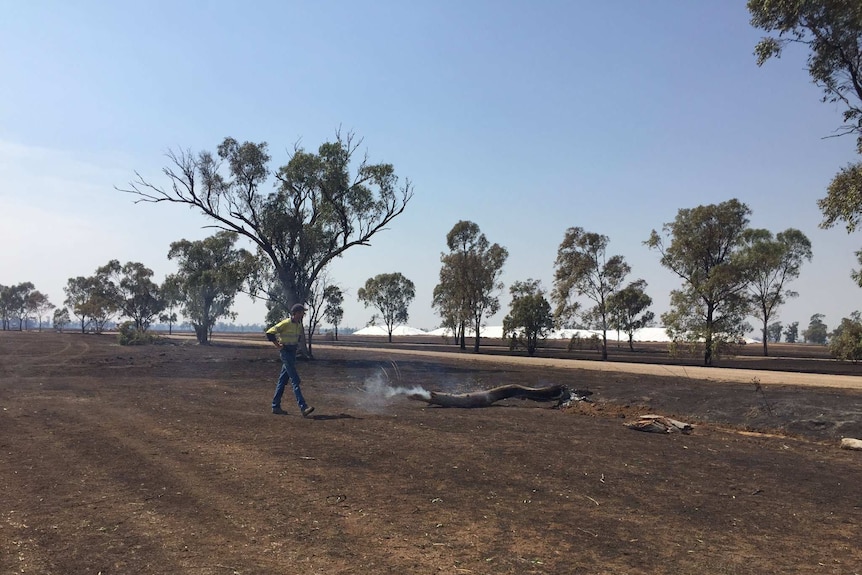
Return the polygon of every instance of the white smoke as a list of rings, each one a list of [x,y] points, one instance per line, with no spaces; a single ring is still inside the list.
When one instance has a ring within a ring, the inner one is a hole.
[[[389,385],[388,379],[381,376],[378,376],[365,380],[363,387],[363,391],[370,396],[385,399],[389,399],[397,395],[416,395],[426,399],[430,399],[430,393],[420,386],[406,387]]]

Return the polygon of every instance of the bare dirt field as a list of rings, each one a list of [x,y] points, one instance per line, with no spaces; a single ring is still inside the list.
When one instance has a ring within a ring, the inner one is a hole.
[[[753,345],[704,372],[694,359],[670,359],[660,346],[641,345],[636,352],[614,349],[610,362],[595,362],[595,355],[552,346],[532,360],[489,346],[478,357],[437,341],[385,343],[357,338],[314,345],[316,360],[298,363],[306,396],[317,411],[305,420],[285,394],[286,416],[271,415],[269,405],[280,363],[274,349],[257,337],[216,337],[213,346],[200,346],[180,337],[159,345],[121,348],[113,335],[0,332],[0,574],[334,574],[342,573],[561,574],[862,574],[862,452],[838,449],[841,437],[862,438],[862,390],[856,384],[860,367],[829,360],[821,348],[773,346],[773,358],[759,358]],[[483,409],[434,408],[396,392],[416,387],[447,392],[475,391],[506,384],[537,386],[557,384],[594,392],[590,401],[559,409],[552,404],[508,399]],[[694,424],[692,434],[638,432],[624,425],[650,412]]]

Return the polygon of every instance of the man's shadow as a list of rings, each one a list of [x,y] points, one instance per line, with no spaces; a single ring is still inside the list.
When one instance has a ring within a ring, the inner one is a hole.
[[[310,416],[309,419],[320,421],[334,420],[345,419],[350,419],[359,420],[362,418],[358,418],[349,414],[342,413],[335,415],[319,414]]]

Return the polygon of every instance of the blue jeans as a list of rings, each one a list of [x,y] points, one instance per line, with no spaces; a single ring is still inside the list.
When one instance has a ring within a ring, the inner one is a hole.
[[[302,394],[300,387],[301,380],[296,369],[296,348],[292,346],[283,346],[280,351],[280,354],[283,365],[277,384],[275,394],[272,401],[272,409],[280,408],[282,396],[288,379],[291,380],[293,391],[300,409],[304,410],[307,406]]]

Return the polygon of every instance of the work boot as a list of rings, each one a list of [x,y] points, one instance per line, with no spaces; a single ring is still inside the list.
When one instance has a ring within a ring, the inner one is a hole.
[[[287,412],[285,411],[280,407],[276,407],[272,408],[272,413],[278,415],[287,415]]]
[[[314,411],[314,407],[310,406],[307,406],[301,410],[302,412],[303,417],[307,417],[309,415]]]

